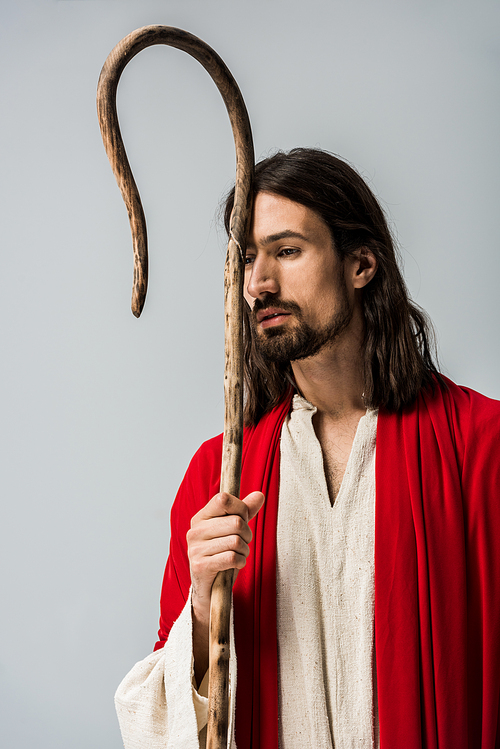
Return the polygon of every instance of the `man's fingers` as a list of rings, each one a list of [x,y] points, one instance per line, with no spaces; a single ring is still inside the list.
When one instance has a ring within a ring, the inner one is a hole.
[[[246,521],[248,517],[248,509],[244,502],[225,492],[216,495],[193,517],[191,525],[202,520],[207,520],[218,517],[222,517],[228,515],[237,515]]]
[[[240,515],[230,515],[228,516],[218,517],[205,520],[198,520],[192,523],[192,527],[187,534],[188,543],[195,543],[201,541],[208,541],[229,536],[238,535],[247,543],[251,542],[252,533],[246,521],[242,519]]]
[[[225,492],[222,492],[216,495],[192,518],[191,527],[203,520],[209,520],[215,518],[233,515],[239,516],[246,522],[254,517],[264,502],[264,495],[259,491],[251,493],[241,500]]]
[[[265,500],[264,494],[260,491],[256,491],[251,493],[241,501],[248,507],[248,516],[247,520],[251,520],[257,513],[263,505]]]
[[[230,535],[222,537],[217,537],[210,539],[200,539],[192,538],[190,548],[192,559],[200,558],[199,559],[212,557],[229,552],[239,555],[245,559],[249,553],[249,545],[238,535]]]

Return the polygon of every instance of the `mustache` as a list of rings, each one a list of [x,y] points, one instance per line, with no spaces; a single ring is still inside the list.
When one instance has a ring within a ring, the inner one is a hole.
[[[282,300],[277,295],[267,294],[265,296],[257,298],[254,303],[251,313],[252,318],[255,320],[258,312],[270,307],[275,307],[287,312],[292,312],[300,314],[301,310],[299,305],[295,302]]]

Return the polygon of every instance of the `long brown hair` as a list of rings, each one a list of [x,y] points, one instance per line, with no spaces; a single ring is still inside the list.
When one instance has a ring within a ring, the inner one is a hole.
[[[342,261],[361,247],[369,248],[376,257],[378,265],[375,276],[363,290],[362,300],[365,324],[364,343],[364,397],[367,405],[397,411],[413,402],[422,387],[433,386],[436,377],[440,380],[435,361],[435,346],[432,326],[426,313],[411,300],[399,267],[395,246],[383,212],[376,199],[360,175],[347,163],[327,152],[317,149],[296,148],[289,152],[279,152],[257,164],[253,193],[264,192],[273,193],[301,204],[315,211],[329,227],[335,250]],[[265,360],[255,345],[249,320],[249,308],[245,305],[244,332],[245,423],[254,424],[282,400],[291,386],[291,365]],[[227,232],[234,199],[234,188],[225,199],[224,220]]]

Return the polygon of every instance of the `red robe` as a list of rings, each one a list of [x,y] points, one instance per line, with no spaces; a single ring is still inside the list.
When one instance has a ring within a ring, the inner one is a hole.
[[[375,640],[381,749],[499,749],[500,741],[500,403],[447,381],[448,391],[422,392],[412,406],[395,415],[380,409],[376,445],[375,580]],[[252,551],[234,586],[235,638],[239,672],[236,707],[236,740],[238,749],[278,749],[278,728],[276,600],[276,533],[279,475],[279,440],[283,421],[290,408],[289,398],[253,427],[245,430],[241,487],[241,496],[262,489],[267,502],[251,523],[253,534]],[[206,442],[192,459],[172,509],[170,553],[163,582],[159,638],[154,650],[162,647],[186,600],[191,585],[185,540],[191,517],[219,490],[222,436]]]

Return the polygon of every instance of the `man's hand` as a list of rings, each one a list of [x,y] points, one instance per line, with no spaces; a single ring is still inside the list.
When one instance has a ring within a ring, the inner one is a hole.
[[[249,546],[252,536],[248,523],[257,513],[264,503],[264,495],[260,492],[253,492],[242,500],[226,493],[217,494],[191,519],[191,527],[187,534],[188,555],[189,559],[192,587],[193,629],[193,642],[196,680],[199,684],[208,666],[208,652],[211,585],[219,571],[230,569],[242,569],[245,565],[249,552]]]

